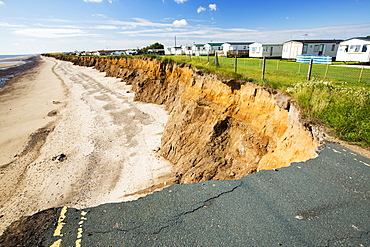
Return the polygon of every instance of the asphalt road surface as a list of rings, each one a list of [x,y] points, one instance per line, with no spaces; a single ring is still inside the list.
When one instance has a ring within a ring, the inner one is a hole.
[[[0,239],[1,246],[52,246],[370,246],[370,160],[338,145],[328,144],[318,157],[303,163],[294,163],[289,167],[276,170],[262,171],[235,181],[210,181],[194,184],[174,185],[135,201],[102,205],[81,210],[66,208],[51,209],[24,219],[6,232]]]

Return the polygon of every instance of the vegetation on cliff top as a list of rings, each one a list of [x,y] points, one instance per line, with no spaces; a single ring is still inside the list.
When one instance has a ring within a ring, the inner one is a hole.
[[[269,80],[261,80],[261,69],[242,68],[243,66],[238,67],[238,73],[235,73],[232,64],[234,59],[230,58],[222,58],[221,66],[215,66],[214,59],[200,58],[194,57],[191,59],[185,56],[163,56],[158,58],[164,60],[171,60],[175,62],[186,63],[190,64],[198,68],[219,74],[223,76],[237,78],[242,80],[253,81],[258,84],[265,85],[285,91],[298,102],[302,109],[305,117],[322,122],[332,129],[335,134],[341,139],[359,145],[366,147],[370,147],[370,84],[353,82],[344,82],[340,80],[324,81],[314,80],[306,83],[305,75],[300,75],[294,72],[279,72],[269,76]],[[289,62],[280,61],[280,66],[290,66]],[[260,63],[260,59],[249,59],[253,62]]]

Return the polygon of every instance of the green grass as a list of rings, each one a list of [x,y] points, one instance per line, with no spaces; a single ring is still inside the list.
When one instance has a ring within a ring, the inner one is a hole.
[[[352,87],[345,83],[340,85],[325,81],[310,81],[312,82],[298,83],[293,87],[286,90],[298,101],[308,117],[319,119],[327,125],[334,129],[339,138],[360,145],[368,147],[370,146],[370,92],[369,88],[363,87]]]
[[[232,77],[244,80],[253,81],[259,84],[264,85],[283,90],[292,96],[300,105],[306,118],[319,120],[331,128],[337,136],[343,140],[366,147],[370,147],[370,69],[364,69],[361,73],[361,68],[355,68],[339,67],[323,65],[313,65],[311,81],[307,83],[308,64],[299,64],[292,61],[287,61],[276,59],[268,59],[265,66],[266,70],[264,80],[261,79],[262,71],[262,60],[250,58],[238,58],[237,63],[237,73],[234,72],[234,58],[229,58],[219,57],[219,67],[215,67],[214,57],[208,57],[170,56],[171,57],[163,56],[159,58],[169,60],[181,63],[188,63],[198,68],[217,73],[223,76]],[[360,81],[360,73],[362,77]]]

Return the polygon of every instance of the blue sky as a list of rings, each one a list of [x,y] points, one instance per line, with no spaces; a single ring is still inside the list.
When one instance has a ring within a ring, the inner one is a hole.
[[[280,43],[293,39],[303,39],[303,34],[308,34],[307,39],[345,39],[357,36],[370,36],[370,0],[261,0],[257,1],[243,0],[0,0],[0,54],[24,54],[81,50],[115,49],[138,48],[157,42],[170,46],[174,46],[174,37],[177,36],[177,45],[184,44],[235,41],[252,41],[257,42]]]

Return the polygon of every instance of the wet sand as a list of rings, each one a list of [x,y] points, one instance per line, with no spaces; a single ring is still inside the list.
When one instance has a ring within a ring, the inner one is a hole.
[[[0,92],[0,148],[2,152],[0,159],[0,234],[4,231],[5,227],[22,216],[31,215],[47,208],[66,206],[80,208],[94,206],[104,203],[132,200],[171,183],[172,179],[172,164],[157,155],[161,136],[168,116],[163,106],[134,102],[131,87],[118,79],[105,77],[105,73],[101,73],[91,68],[75,66],[68,62],[58,61],[52,58],[41,58],[38,66],[25,72],[9,81]]]
[[[14,66],[22,64],[20,63],[0,63],[0,69],[1,69]]]
[[[0,91],[8,81],[15,76],[19,75],[23,72],[33,68],[38,64],[39,56],[34,56],[30,57],[18,57],[15,60],[10,58],[5,60],[2,60],[0,64]],[[20,59],[24,59],[21,63]]]

